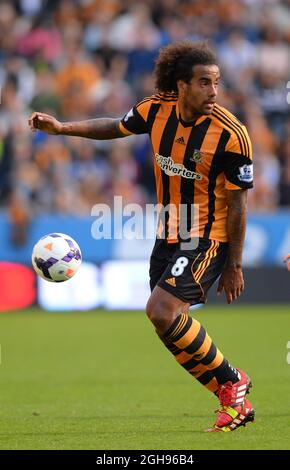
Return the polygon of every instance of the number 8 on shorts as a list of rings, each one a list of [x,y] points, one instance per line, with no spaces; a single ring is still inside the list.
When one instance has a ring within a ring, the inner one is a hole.
[[[171,270],[171,274],[176,277],[182,275],[184,271],[184,268],[188,265],[188,261],[189,262],[187,258],[183,256],[180,256],[176,261]]]

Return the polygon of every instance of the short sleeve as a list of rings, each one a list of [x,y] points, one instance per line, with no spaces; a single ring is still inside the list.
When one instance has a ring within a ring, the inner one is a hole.
[[[252,149],[251,142],[245,127],[244,126],[240,126],[235,133],[231,134],[230,138],[225,149],[225,174],[226,182],[225,187],[230,190],[241,189],[249,189],[253,187],[253,172]]]
[[[139,103],[135,106],[124,116],[120,123],[120,129],[123,133],[128,135],[133,134],[145,134],[149,132],[148,127],[148,116],[151,105],[151,99],[145,99]]]

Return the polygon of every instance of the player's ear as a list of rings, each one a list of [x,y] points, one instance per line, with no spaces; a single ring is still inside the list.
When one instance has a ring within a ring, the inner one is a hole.
[[[186,82],[185,82],[182,80],[177,80],[177,86],[179,94],[181,92],[185,92],[186,90],[186,86],[187,86]]]

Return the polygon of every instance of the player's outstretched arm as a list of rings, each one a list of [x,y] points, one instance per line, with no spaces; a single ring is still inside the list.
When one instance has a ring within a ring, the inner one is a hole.
[[[226,264],[221,276],[218,287],[218,293],[220,293],[224,290],[226,295],[227,301],[230,304],[239,297],[244,288],[244,282],[242,270],[242,255],[245,236],[246,224],[247,202],[247,190],[232,190],[227,192],[228,214],[227,227],[229,243],[229,250]]]
[[[287,266],[288,271],[290,271],[290,254],[288,254],[288,255],[284,257],[283,261],[286,263],[286,268]]]
[[[62,123],[52,116],[44,113],[34,112],[29,119],[29,125],[32,131],[41,130],[49,134],[56,135],[62,135],[77,136],[100,140],[113,139],[127,136],[120,130],[119,125],[120,119],[103,118],[81,121]]]

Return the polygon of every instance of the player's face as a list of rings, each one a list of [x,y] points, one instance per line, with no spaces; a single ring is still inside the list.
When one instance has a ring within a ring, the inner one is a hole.
[[[217,96],[218,87],[220,76],[218,65],[196,65],[193,69],[193,76],[190,82],[186,83],[182,81],[178,82],[179,101],[181,101],[182,107],[186,112],[187,117],[191,114],[193,118],[199,115],[208,115],[212,112]]]

